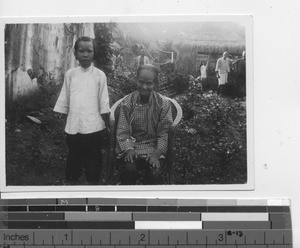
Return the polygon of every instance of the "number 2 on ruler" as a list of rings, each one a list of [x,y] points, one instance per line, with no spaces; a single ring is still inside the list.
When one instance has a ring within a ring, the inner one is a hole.
[[[141,242],[146,241],[145,238],[145,234],[141,233],[143,234],[140,234],[140,240]]]

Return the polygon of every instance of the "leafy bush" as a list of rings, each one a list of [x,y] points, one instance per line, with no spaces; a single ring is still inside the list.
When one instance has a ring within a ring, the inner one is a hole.
[[[122,69],[120,68],[116,69],[113,73],[109,74],[108,75],[108,83],[109,93],[111,104],[112,106],[112,104],[126,95],[136,90],[136,84],[135,80],[136,74],[135,69],[128,67],[123,67]]]
[[[63,84],[63,77],[61,82],[57,83],[51,75],[50,73],[49,75],[45,73],[44,74],[40,74],[37,78],[38,86],[39,86],[40,96],[41,98],[39,103],[39,107],[53,107],[61,90]]]
[[[212,92],[202,94],[196,85],[192,85],[186,97],[180,100],[183,108],[184,114],[183,120],[177,130],[174,151],[174,170],[176,184],[224,184],[245,183],[247,179],[246,150],[246,119],[244,114],[245,110],[235,103],[220,97]]]

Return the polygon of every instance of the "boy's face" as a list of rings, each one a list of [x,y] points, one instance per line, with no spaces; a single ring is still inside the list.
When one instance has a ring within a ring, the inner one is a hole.
[[[77,49],[75,53],[75,56],[76,58],[79,62],[82,68],[87,68],[91,65],[93,61],[94,53],[93,43],[89,41],[80,41]]]

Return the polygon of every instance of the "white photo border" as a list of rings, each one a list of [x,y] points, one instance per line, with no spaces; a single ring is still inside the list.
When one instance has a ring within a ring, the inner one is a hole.
[[[206,15],[200,14],[198,15],[150,15],[112,16],[79,16],[57,17],[24,17],[0,18],[0,75],[2,83],[0,87],[0,96],[1,100],[0,111],[1,115],[0,122],[0,133],[1,137],[5,137],[5,77],[4,34],[4,29],[6,24],[45,23],[84,23],[107,22],[202,22],[236,22],[243,23],[245,27],[245,45],[247,53],[246,59],[247,89],[246,105],[247,127],[247,183],[243,184],[234,184],[226,185],[222,184],[204,185],[183,185],[131,186],[105,186],[101,185],[97,186],[6,186],[5,138],[1,139],[0,162],[0,186],[1,198],[17,198],[25,193],[27,198],[43,198],[45,195],[53,197],[61,196],[68,197],[77,197],[81,195],[95,195],[98,197],[109,194],[109,192],[119,192],[126,195],[129,192],[133,193],[137,191],[144,191],[147,198],[147,192],[168,191],[222,191],[245,190],[254,190],[254,83],[253,60],[254,56],[253,51],[253,17],[251,14],[235,15],[226,15],[222,14],[218,15]],[[43,194],[46,192],[50,194]]]

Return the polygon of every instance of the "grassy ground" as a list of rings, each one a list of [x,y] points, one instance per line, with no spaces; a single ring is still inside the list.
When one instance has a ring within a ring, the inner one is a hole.
[[[19,113],[24,116],[18,122],[12,121],[8,118],[6,125],[6,175],[7,185],[62,185],[64,178],[64,171],[67,148],[64,141],[62,123],[62,119],[50,109],[43,109],[37,112],[28,114],[35,115],[44,125],[40,125],[35,123],[24,117],[25,113]]]

